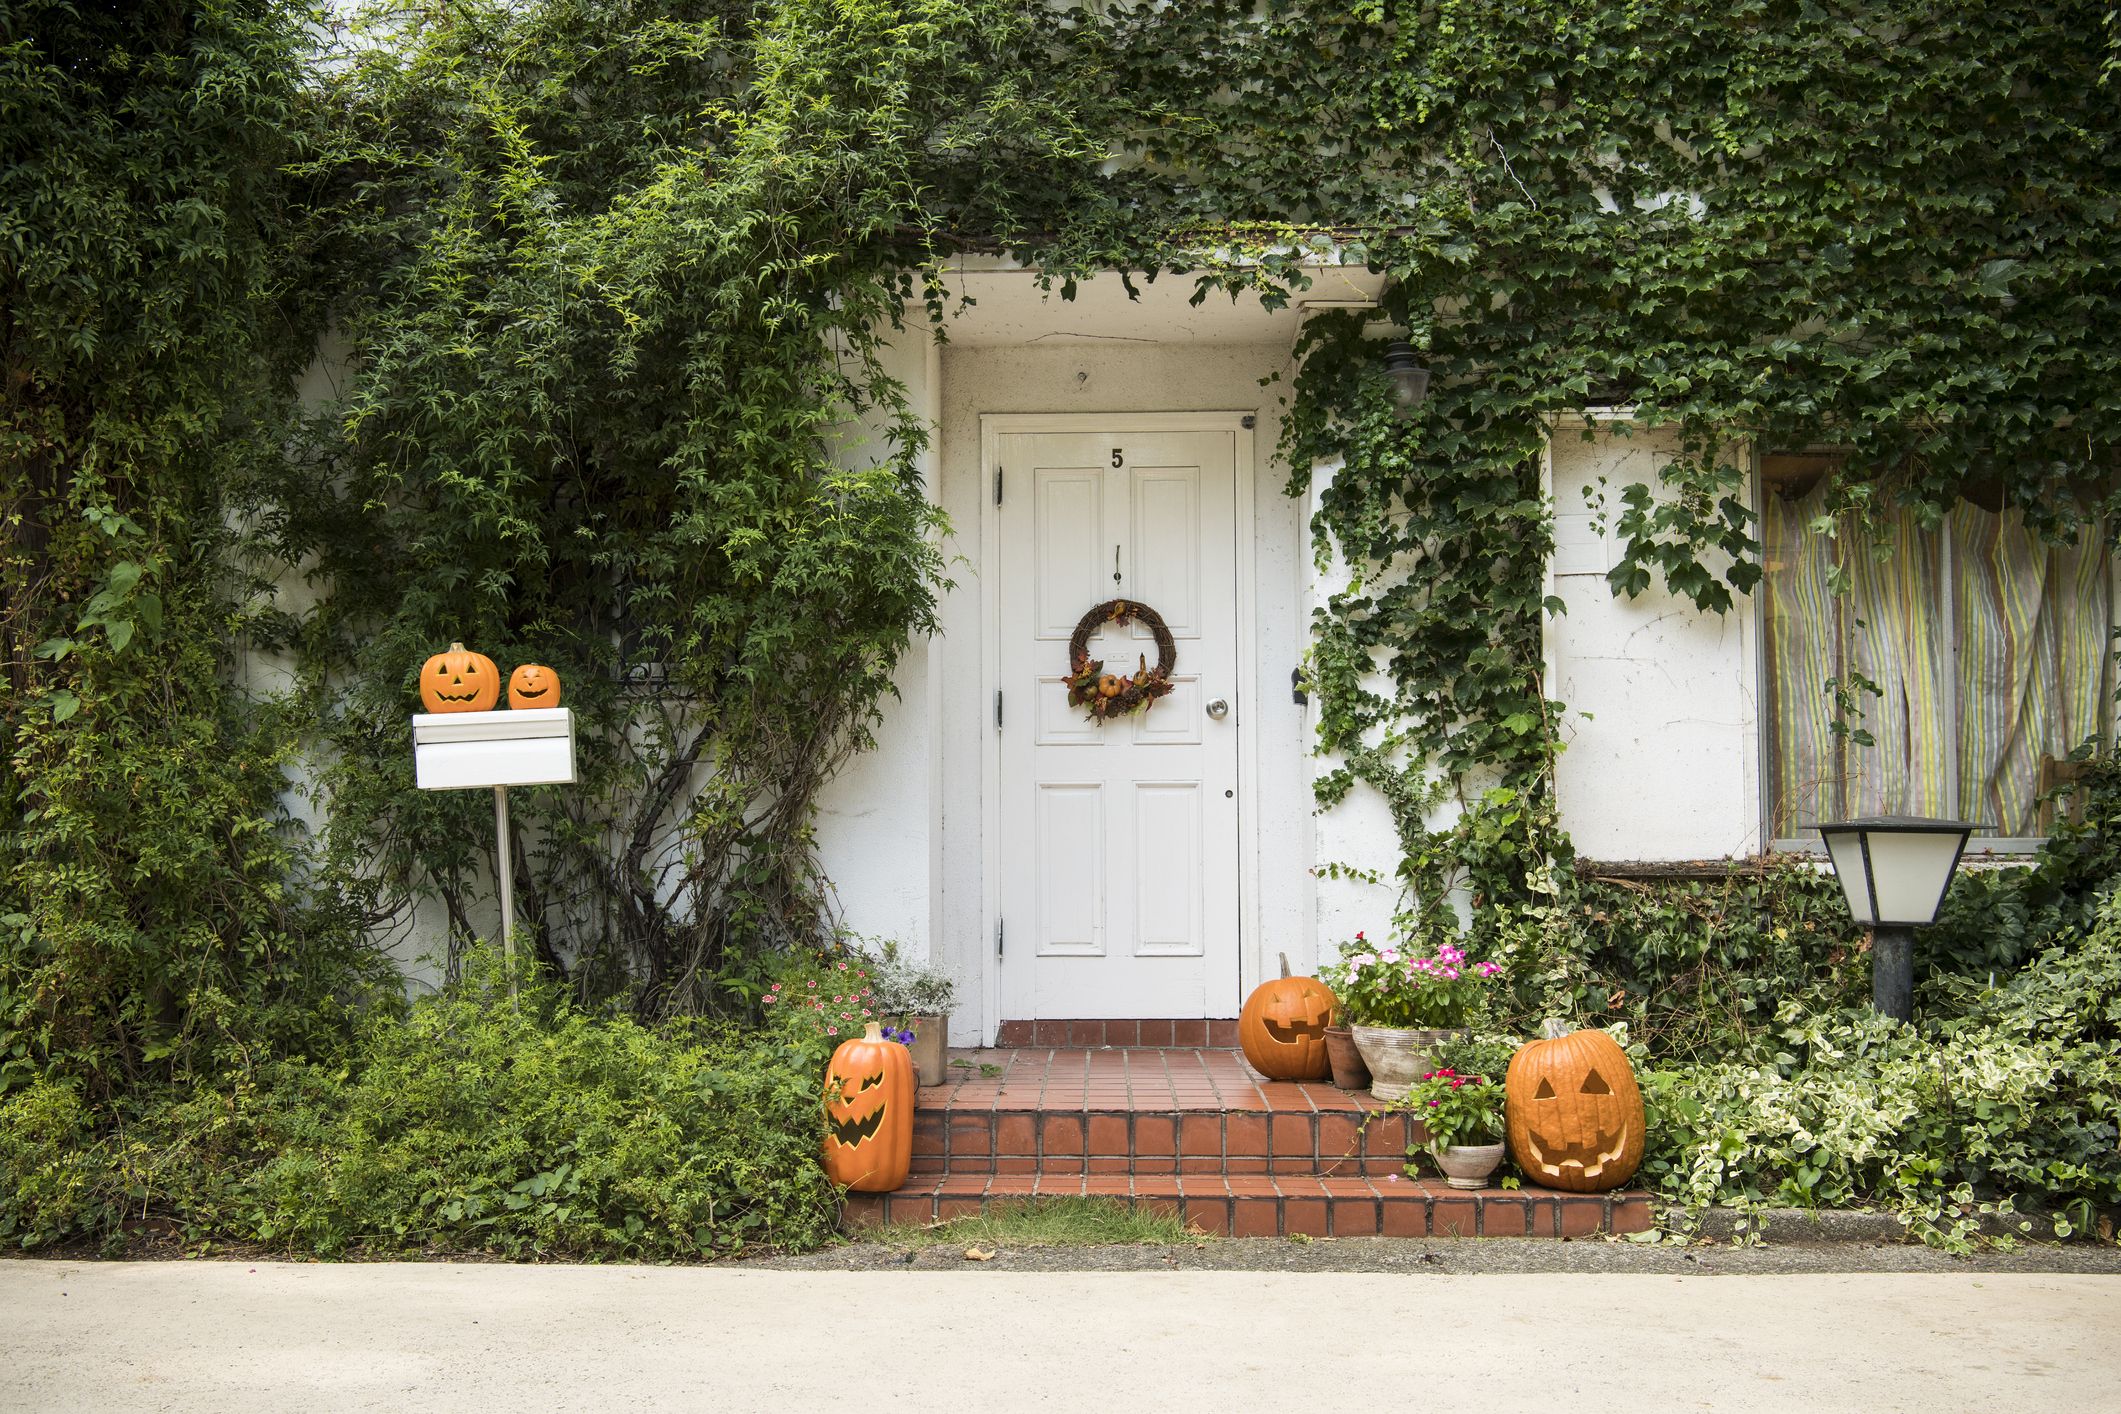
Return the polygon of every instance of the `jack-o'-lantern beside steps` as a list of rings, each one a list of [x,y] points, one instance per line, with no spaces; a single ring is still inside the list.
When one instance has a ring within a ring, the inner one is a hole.
[[[1295,1081],[1323,1080],[1330,1075],[1330,1059],[1324,1034],[1336,1017],[1339,1002],[1332,991],[1314,978],[1291,976],[1286,954],[1280,955],[1281,977],[1266,981],[1253,991],[1242,1009],[1238,1027],[1241,1048],[1249,1064],[1269,1079]]]
[[[1617,1189],[1635,1175],[1646,1149],[1645,1115],[1641,1093],[1625,1052],[1604,1030],[1569,1031],[1560,1022],[1548,1022],[1548,1035],[1517,1050],[1510,1063],[1505,1084],[1507,1142],[1512,1156],[1531,1182],[1553,1189],[1589,1193]]]
[[[879,1023],[870,1022],[861,1036],[841,1043],[832,1056],[825,1086],[824,1170],[833,1183],[858,1192],[886,1192],[900,1187],[909,1175],[916,1083],[910,1051],[900,1042],[883,1039]]]

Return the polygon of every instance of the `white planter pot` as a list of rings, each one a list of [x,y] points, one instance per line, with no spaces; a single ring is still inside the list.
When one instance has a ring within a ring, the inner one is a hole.
[[[1487,1186],[1489,1178],[1500,1165],[1504,1155],[1504,1143],[1498,1142],[1488,1145],[1432,1147],[1430,1151],[1450,1187],[1462,1189],[1481,1189]]]
[[[1443,1042],[1467,1034],[1460,1030],[1410,1029],[1352,1025],[1351,1029],[1355,1043],[1372,1075],[1371,1094],[1379,1099],[1396,1100],[1404,1097],[1411,1085],[1436,1068],[1434,1049]]]

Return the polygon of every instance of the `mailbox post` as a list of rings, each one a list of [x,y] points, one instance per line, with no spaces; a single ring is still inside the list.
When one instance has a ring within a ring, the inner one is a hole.
[[[417,787],[424,790],[490,788],[494,791],[497,865],[504,955],[512,994],[515,988],[513,931],[512,854],[507,795],[509,786],[574,783],[575,779],[574,719],[570,708],[550,708],[416,715],[412,717]]]

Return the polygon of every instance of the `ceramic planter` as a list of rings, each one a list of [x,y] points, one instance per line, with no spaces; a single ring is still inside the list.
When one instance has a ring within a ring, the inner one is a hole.
[[[1450,1187],[1462,1189],[1480,1189],[1486,1187],[1490,1177],[1499,1166],[1504,1154],[1504,1143],[1497,1142],[1484,1145],[1431,1146],[1430,1152]]]
[[[1454,1029],[1409,1029],[1353,1025],[1349,1028],[1360,1055],[1372,1075],[1371,1094],[1382,1100],[1403,1099],[1411,1085],[1436,1068],[1433,1052],[1441,1043],[1467,1034]]]
[[[920,1086],[934,1086],[944,1084],[949,1076],[946,1068],[948,1021],[947,1014],[907,1017],[902,1024],[915,1032],[915,1039],[909,1047]]]
[[[1357,1091],[1369,1088],[1373,1080],[1348,1027],[1328,1027],[1325,1036],[1333,1084],[1342,1090]]]

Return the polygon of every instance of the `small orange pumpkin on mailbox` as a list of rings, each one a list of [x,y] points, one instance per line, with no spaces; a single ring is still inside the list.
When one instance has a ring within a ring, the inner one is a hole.
[[[842,1042],[831,1057],[825,1088],[824,1170],[832,1182],[858,1192],[887,1192],[904,1184],[909,1171],[916,1083],[909,1049],[899,1042],[883,1039],[879,1023],[870,1022],[862,1036]]]
[[[1262,983],[1245,1002],[1239,1021],[1239,1039],[1246,1060],[1268,1079],[1299,1081],[1325,1079],[1331,1072],[1324,1031],[1333,1023],[1339,1002],[1332,991],[1314,978],[1290,976],[1286,954],[1280,956],[1282,976]]]
[[[494,662],[484,655],[467,650],[461,642],[453,642],[448,649],[427,659],[418,676],[421,700],[430,713],[491,711],[498,702],[501,679]]]
[[[1547,1037],[1519,1048],[1509,1064],[1505,1085],[1507,1142],[1512,1157],[1535,1184],[1570,1192],[1601,1192],[1619,1187],[1635,1174],[1646,1150],[1645,1113],[1640,1090],[1625,1052],[1605,1030],[1567,1031],[1559,1022],[1549,1022]]]
[[[562,686],[558,675],[549,667],[539,664],[523,664],[514,669],[508,680],[508,704],[511,709],[532,709],[556,707],[560,705]]]

